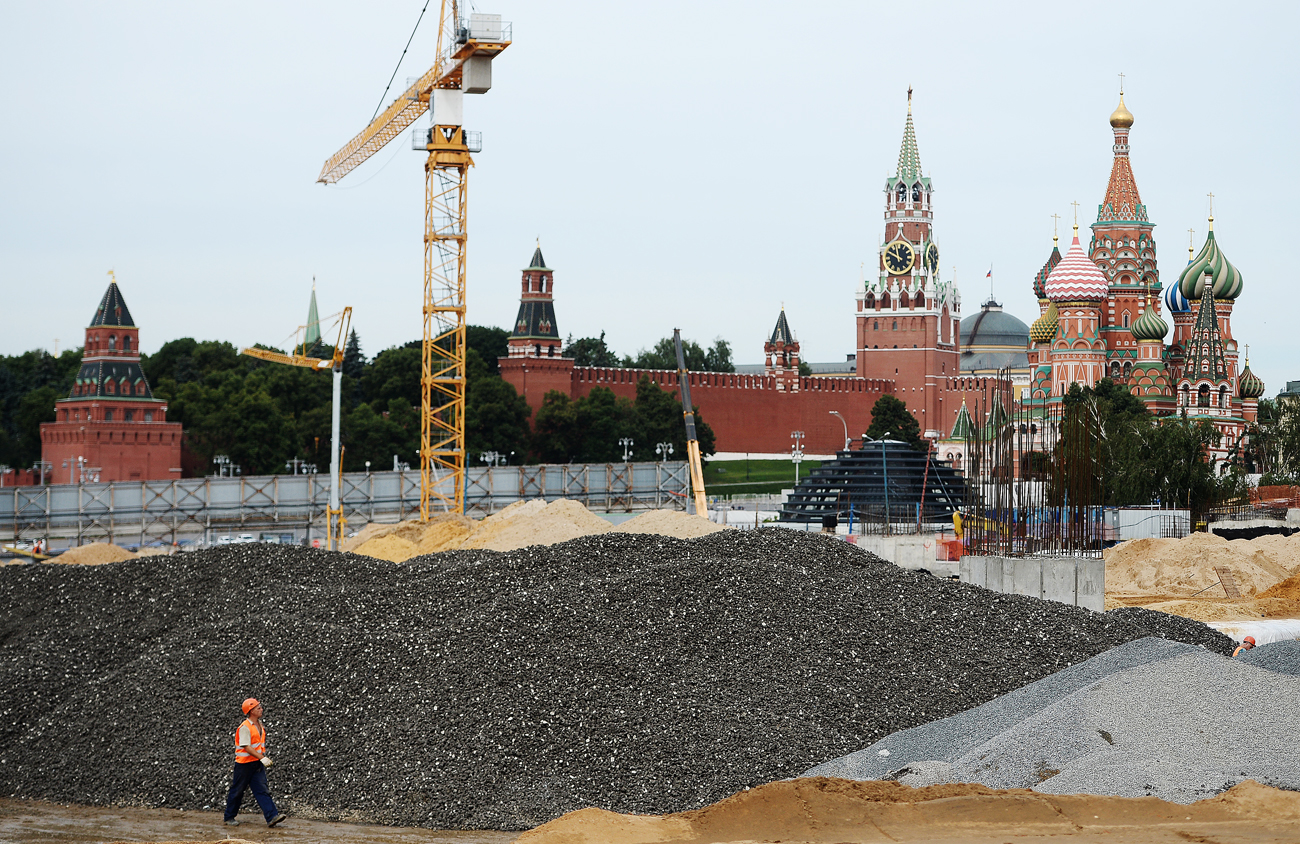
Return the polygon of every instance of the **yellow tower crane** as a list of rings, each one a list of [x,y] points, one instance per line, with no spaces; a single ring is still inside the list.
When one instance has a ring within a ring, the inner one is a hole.
[[[339,332],[332,357],[323,359],[308,356],[309,349],[303,340],[307,326],[301,326],[297,329],[295,343],[291,355],[257,347],[241,348],[240,354],[275,363],[309,368],[317,371],[332,369],[333,374],[331,420],[330,498],[327,513],[327,550],[340,550],[346,521],[342,512],[340,496],[342,466],[341,461],[340,427],[341,411],[341,385],[344,345],[350,325],[351,307],[346,307],[343,311],[328,318],[338,320]]]
[[[428,151],[425,170],[424,282],[421,387],[421,518],[426,521],[435,502],[453,512],[463,512],[465,455],[467,172],[481,146],[480,134],[466,131],[462,124],[463,94],[482,94],[491,88],[491,61],[511,43],[511,28],[496,15],[473,13],[466,19],[459,16],[457,0],[442,0],[435,64],[362,131],[325,162],[317,181],[328,184],[339,180],[394,139],[427,110],[432,110],[432,124],[426,133],[417,130],[414,146]]]

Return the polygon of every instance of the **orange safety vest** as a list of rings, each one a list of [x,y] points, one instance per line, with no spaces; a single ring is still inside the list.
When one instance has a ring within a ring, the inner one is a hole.
[[[252,724],[251,720],[246,719],[236,732],[235,740],[236,748],[236,762],[245,763],[257,761],[259,757],[255,756],[250,752],[243,749],[240,735],[246,727],[249,748],[265,755],[265,727],[258,727]]]
[[[1232,655],[1233,659],[1244,652],[1248,651],[1252,649],[1243,644],[1235,649]]]

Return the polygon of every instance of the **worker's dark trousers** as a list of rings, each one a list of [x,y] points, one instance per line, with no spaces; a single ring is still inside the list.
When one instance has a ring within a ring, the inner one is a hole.
[[[265,766],[259,761],[244,763],[235,762],[232,785],[228,795],[224,819],[228,821],[234,819],[238,814],[245,790],[251,788],[254,796],[265,817],[268,822],[277,815],[278,811],[268,789]]]

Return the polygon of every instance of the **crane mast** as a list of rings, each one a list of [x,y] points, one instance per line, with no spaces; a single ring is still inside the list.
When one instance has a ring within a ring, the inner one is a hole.
[[[327,160],[317,181],[333,184],[392,140],[429,109],[433,113],[427,134],[418,129],[412,146],[428,151],[425,166],[425,207],[422,316],[423,320],[421,378],[421,520],[427,520],[434,508],[464,512],[466,343],[467,173],[474,163],[470,154],[480,152],[479,134],[465,131],[462,118],[463,94],[482,94],[491,88],[491,61],[511,43],[511,28],[496,15],[472,13],[467,20],[459,17],[457,0],[442,0],[435,64],[352,140]]]

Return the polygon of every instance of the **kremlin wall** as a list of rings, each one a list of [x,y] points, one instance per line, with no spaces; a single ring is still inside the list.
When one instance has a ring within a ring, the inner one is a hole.
[[[966,432],[1017,407],[1051,417],[1073,384],[1090,386],[1105,376],[1125,385],[1159,415],[1179,413],[1210,421],[1224,436],[1210,456],[1222,460],[1241,446],[1265,385],[1240,360],[1230,318],[1244,281],[1215,238],[1212,215],[1202,250],[1192,248],[1176,282],[1162,288],[1151,222],[1129,160],[1129,135],[1134,119],[1122,101],[1109,119],[1114,136],[1112,171],[1085,249],[1076,219],[1071,245],[1063,257],[1057,245],[1031,283],[1041,305],[1038,319],[1028,328],[990,297],[978,312],[962,320],[960,293],[953,281],[941,279],[932,180],[922,172],[909,91],[907,116],[896,171],[883,185],[884,223],[877,272],[856,290],[850,364],[813,364],[814,376],[800,376],[800,344],[782,309],[763,347],[763,365],[732,373],[690,372],[692,398],[714,433],[719,453],[789,453],[792,431],[804,431],[803,450],[812,453],[833,453],[868,428],[874,403],[885,394],[903,400],[940,457],[959,468],[965,465]],[[180,478],[182,426],[166,421],[166,404],[154,398],[140,365],[138,330],[114,280],[86,330],[85,355],[70,396],[57,402],[56,421],[41,425],[42,455],[54,483]],[[631,400],[642,377],[675,392],[676,371],[584,367],[563,356],[554,295],[554,271],[546,265],[539,245],[522,274],[520,306],[500,372],[536,412],[552,390],[578,400],[600,386]],[[1161,305],[1172,315],[1173,333],[1163,315]]]

